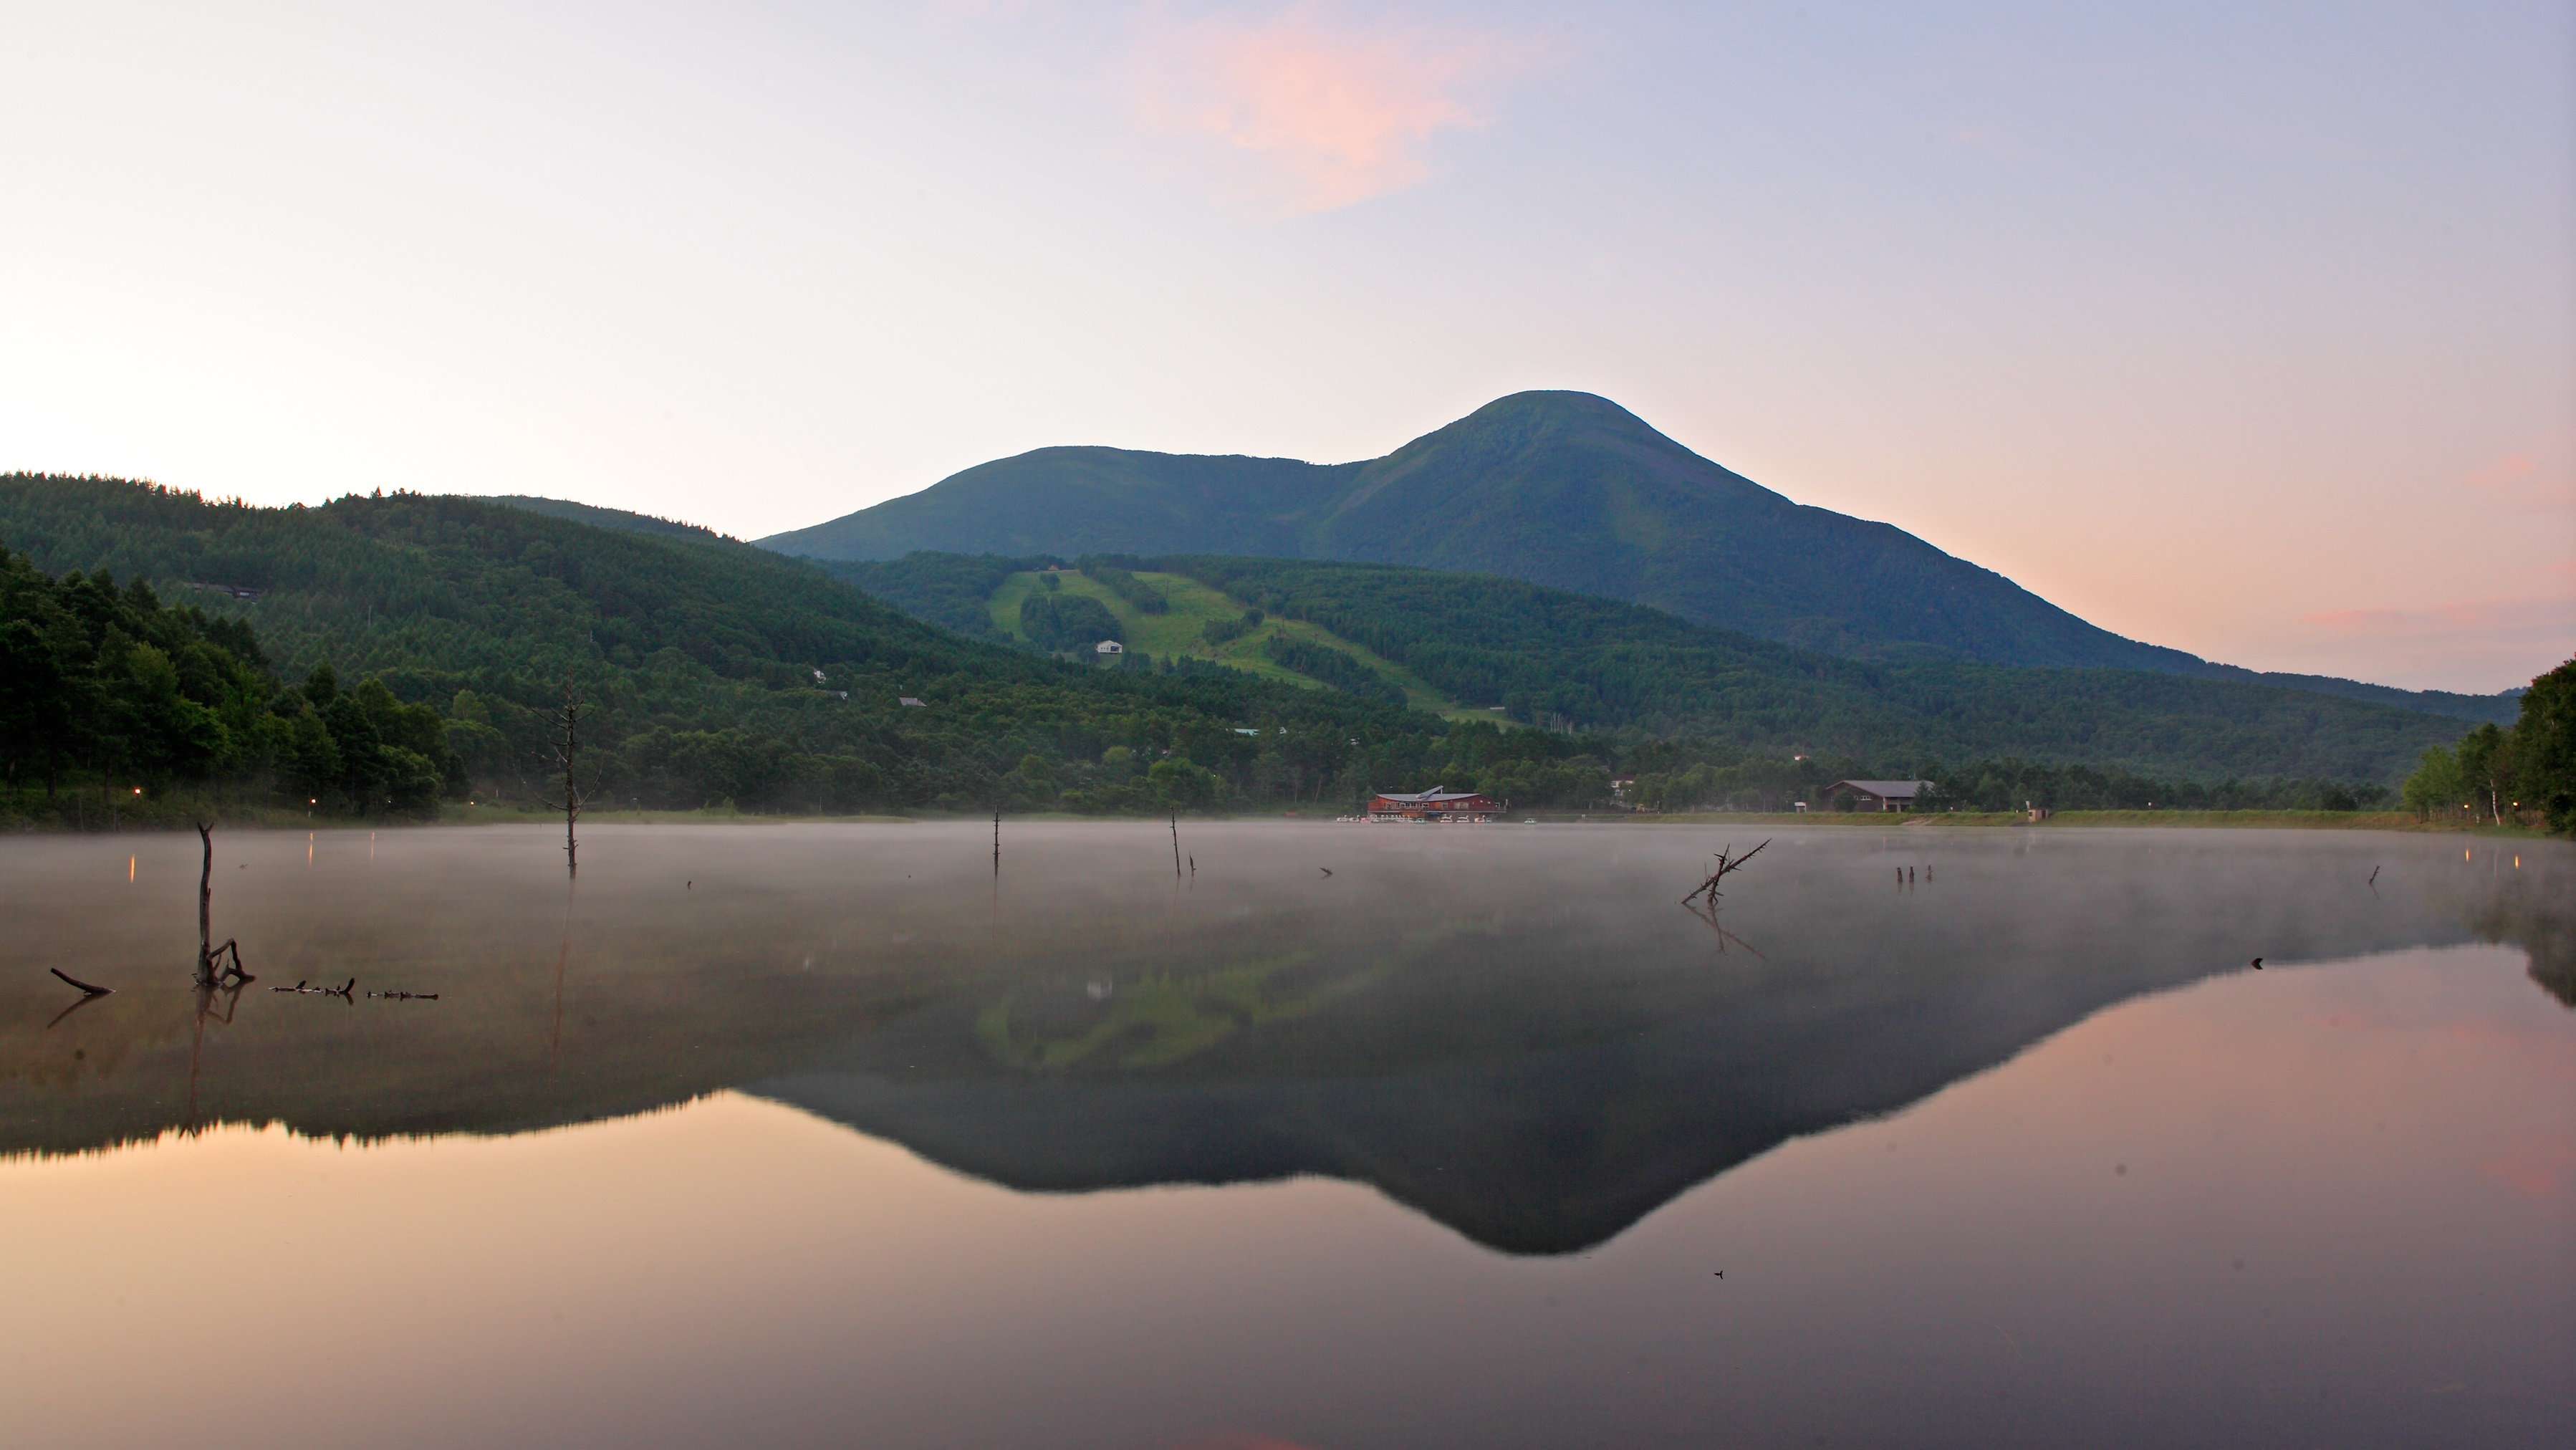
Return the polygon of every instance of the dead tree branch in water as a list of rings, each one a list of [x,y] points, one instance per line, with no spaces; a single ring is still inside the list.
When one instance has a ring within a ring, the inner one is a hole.
[[[394,1000],[439,1000],[439,993],[418,993],[407,991],[372,991],[368,994],[371,999]]]
[[[1731,856],[1731,842],[1726,850],[1716,853],[1717,867],[1697,888],[1682,899],[1684,905],[1704,897],[1712,911],[1721,895],[1717,888],[1723,877],[1733,871],[1740,869],[1770,843],[1767,839],[1739,858]]]
[[[214,986],[228,983],[243,984],[256,980],[243,966],[236,940],[228,938],[225,942],[204,953],[204,962],[209,969],[214,961],[229,959],[219,976],[200,979],[199,986]]]
[[[75,987],[89,997],[112,995],[113,989],[88,983],[73,977],[58,968],[50,968],[51,973],[66,983]]]
[[[273,987],[272,992],[311,995],[340,996],[345,1001],[352,1001],[355,978],[352,977],[340,987],[314,986],[304,979],[290,987]]]
[[[1170,825],[1174,856],[1176,881],[1182,879],[1182,855],[1177,838],[1177,809],[1173,808],[1170,817]]]

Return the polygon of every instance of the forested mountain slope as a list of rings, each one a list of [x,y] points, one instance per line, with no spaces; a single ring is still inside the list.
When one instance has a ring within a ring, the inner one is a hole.
[[[1166,596],[1166,609],[1149,615],[1091,579],[1065,572],[1059,596],[1092,599],[1112,616],[1122,638],[1152,640],[1157,651],[1355,687],[1400,690],[1420,706],[1581,732],[1702,741],[1756,754],[1948,761],[2003,756],[2209,780],[2232,776],[2316,776],[2393,785],[2426,749],[2458,734],[2452,718],[2252,683],[2123,670],[2022,669],[1941,661],[1889,665],[1848,660],[1691,623],[1660,611],[1507,579],[1394,566],[1215,556],[1115,557],[1079,561],[1092,573],[1123,574]],[[963,619],[980,606],[985,633],[1008,639],[1048,560],[918,554],[897,562],[826,564],[926,617]],[[1298,640],[1339,654],[1320,675]]]
[[[1449,755],[1442,722],[1350,696],[1211,671],[1190,675],[1079,667],[940,631],[847,587],[813,567],[731,541],[599,527],[462,497],[347,497],[318,508],[259,509],[116,479],[0,475],[0,538],[45,574],[96,573],[100,592],[138,578],[218,619],[248,623],[290,683],[326,661],[344,678],[380,677],[404,703],[435,708],[473,779],[514,799],[550,791],[546,719],[571,679],[595,710],[585,787],[621,804],[815,809],[1040,802],[1106,810],[1317,794],[1338,780],[1346,791],[1437,772]],[[1538,757],[1573,753],[1569,744],[1530,731],[1521,746]]]
[[[569,500],[523,495],[489,495],[489,502],[580,523],[615,529],[709,542],[741,542],[702,526],[655,516],[585,504]]]
[[[1625,725],[1659,734],[1746,740],[1756,731],[1800,736],[1810,748],[1845,749],[1855,732],[1899,732],[1935,756],[2012,755],[2193,776],[2284,774],[2393,782],[2428,744],[2458,730],[2452,718],[2241,681],[2198,679],[2139,670],[2016,668],[1945,661],[1875,664],[1816,654],[1685,621],[1655,610],[1502,579],[1405,568],[1182,556],[1151,561],[1270,611],[1314,622],[1377,652],[1454,697],[1503,704],[1514,718]]]
[[[1326,466],[1279,459],[1176,455],[1094,447],[1045,449],[968,469],[922,491],[810,528],[758,540],[763,547],[822,559],[892,560],[915,551],[1005,555],[1216,554],[1399,563],[1516,578],[1590,595],[1651,605],[1686,619],[1832,654],[1881,661],[1951,659],[2005,665],[2118,668],[2254,680],[2266,677],[2105,632],[1987,570],[1892,527],[1797,504],[1691,452],[1608,400],[1573,391],[1509,395],[1380,459]],[[2511,717],[2511,698],[2425,695],[2321,677],[2274,676],[2268,682],[2479,719]]]

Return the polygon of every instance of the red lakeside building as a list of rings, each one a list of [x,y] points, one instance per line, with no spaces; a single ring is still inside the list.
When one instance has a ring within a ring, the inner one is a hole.
[[[1382,793],[1374,797],[1368,809],[1368,819],[1373,822],[1432,822],[1445,823],[1484,822],[1492,820],[1504,808],[1481,794],[1472,792],[1449,792],[1436,787],[1429,791],[1417,793]]]

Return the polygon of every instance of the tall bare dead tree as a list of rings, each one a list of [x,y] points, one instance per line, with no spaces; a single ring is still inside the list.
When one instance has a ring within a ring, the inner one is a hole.
[[[577,787],[575,773],[579,748],[579,729],[584,707],[572,678],[566,675],[563,703],[553,714],[555,734],[552,740],[554,760],[563,777],[563,802],[560,808],[566,819],[566,847],[568,875],[577,876],[577,821],[585,799]]]
[[[216,979],[211,942],[211,826],[199,821],[196,826],[200,834],[202,853],[199,903],[200,949],[196,974],[197,985],[212,988]]]
[[[200,951],[194,980],[201,991],[211,991],[222,980],[234,980],[237,986],[255,980],[243,966],[237,942],[231,938],[219,946],[211,943],[211,824],[197,821],[202,850],[199,906],[200,926]],[[216,963],[229,957],[229,963],[219,975]]]

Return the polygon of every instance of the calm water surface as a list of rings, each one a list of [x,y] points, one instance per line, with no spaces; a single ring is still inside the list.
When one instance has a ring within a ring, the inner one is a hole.
[[[1675,1445],[2565,1445],[2576,1406],[2576,853],[2563,844],[2343,833],[1826,828],[1779,832],[1708,919],[1676,904],[1726,833],[1670,827],[1421,828],[1182,823],[1180,879],[1164,825],[1007,825],[997,877],[988,825],[598,828],[569,887],[556,836],[508,829],[219,834],[213,918],[260,979],[240,993],[193,992],[198,843],[172,836],[0,841],[0,1265],[0,1446],[638,1445],[1220,1447]],[[119,989],[80,1006],[49,966]],[[270,989],[357,979],[349,999]]]

